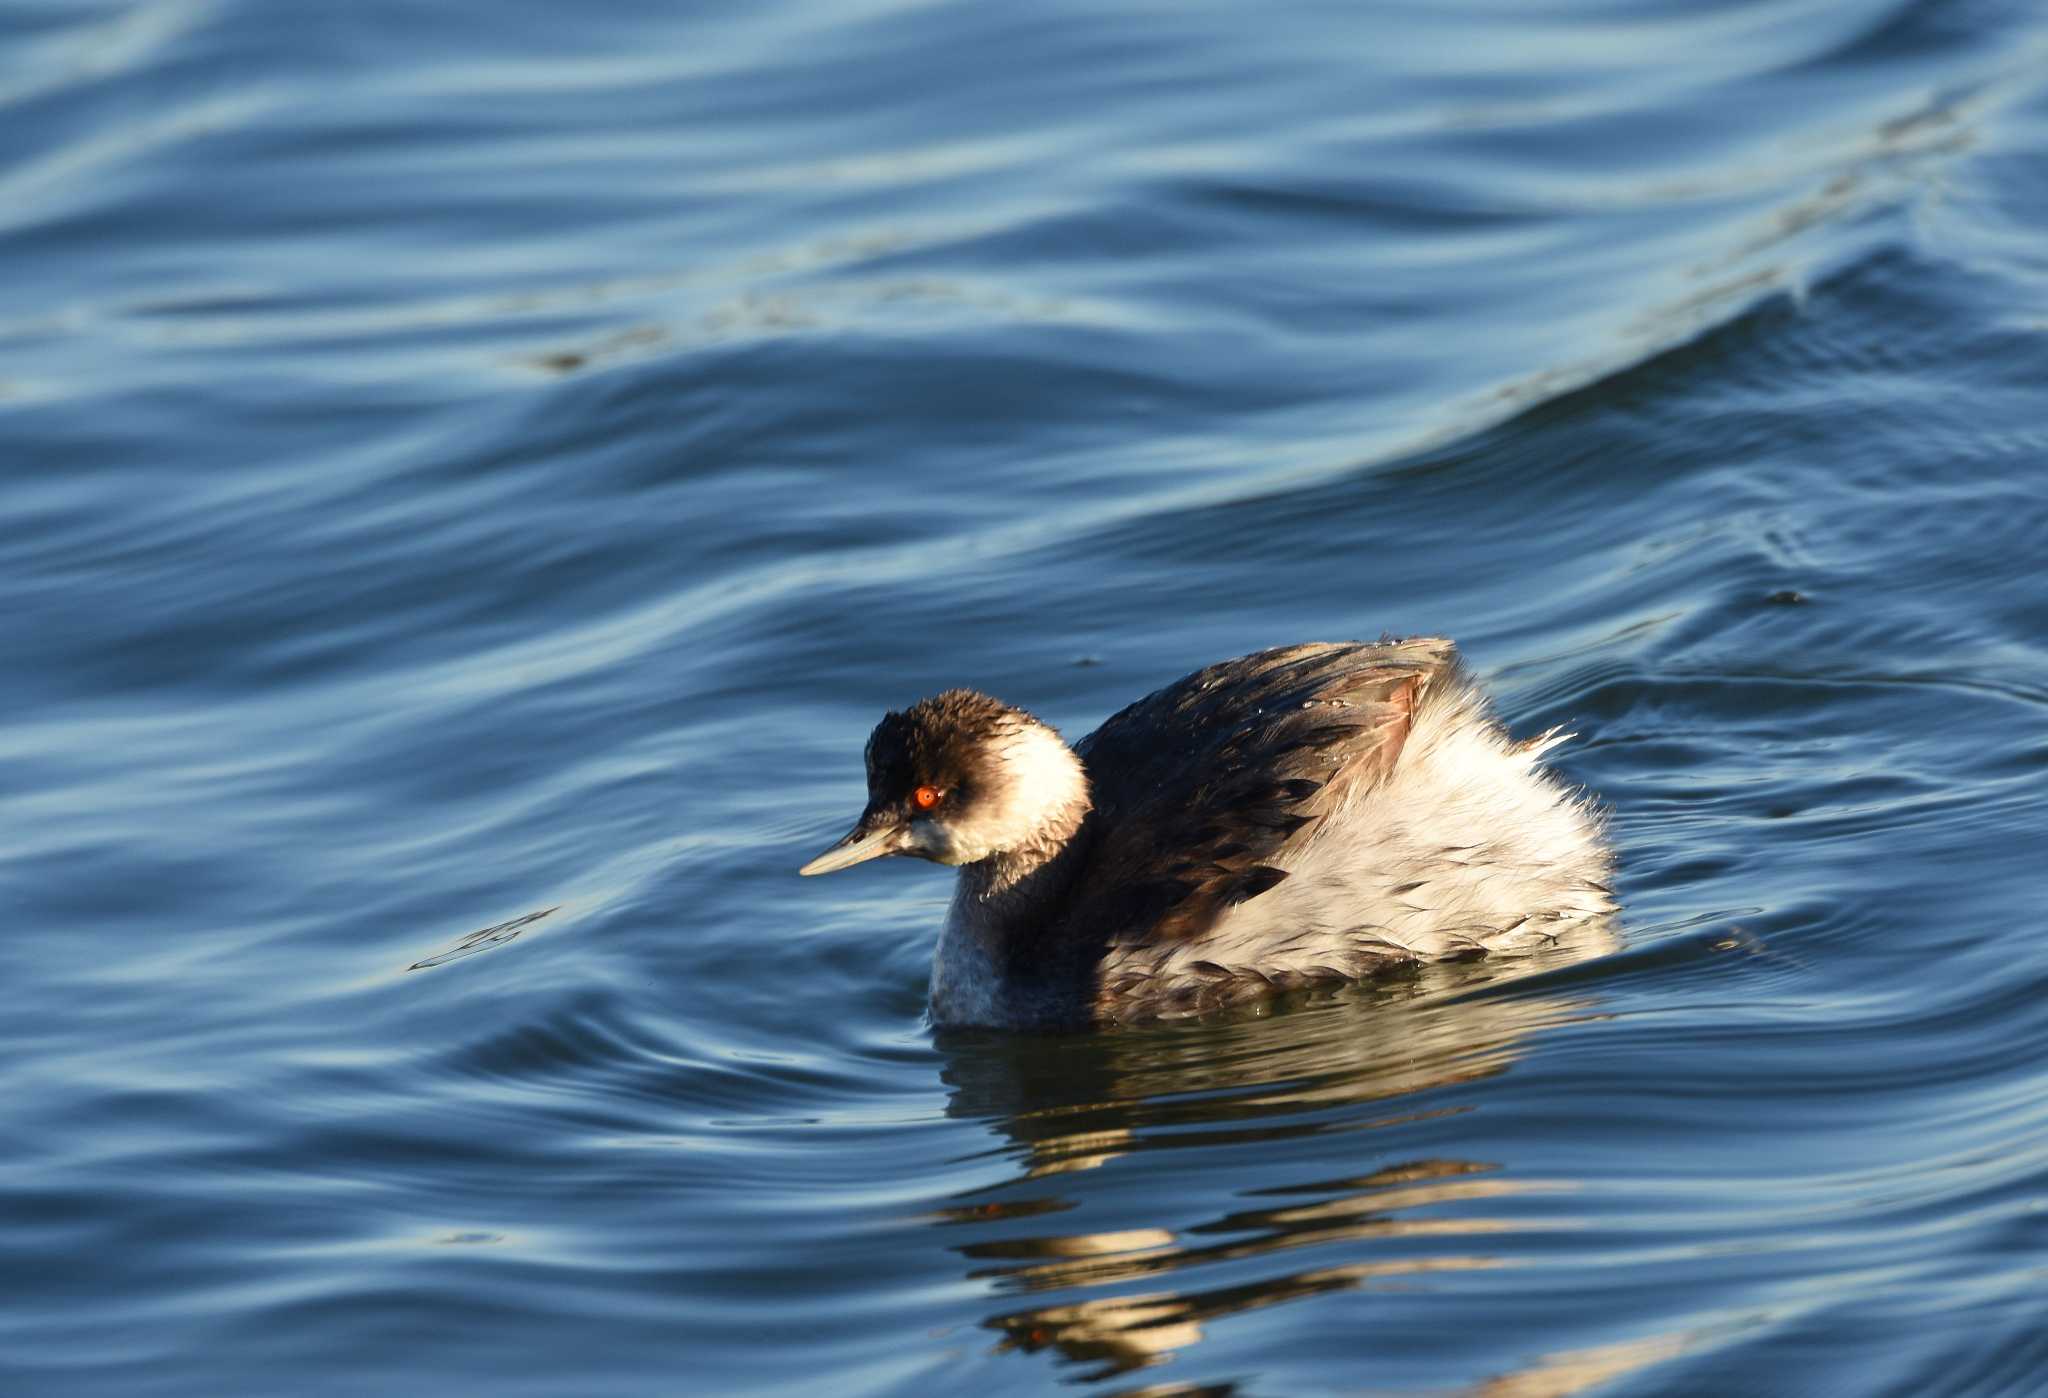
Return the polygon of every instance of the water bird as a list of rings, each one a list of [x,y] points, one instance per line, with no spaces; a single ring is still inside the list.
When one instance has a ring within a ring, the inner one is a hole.
[[[1541,758],[1570,735],[1555,729],[1524,742],[1511,739],[1446,638],[1372,641],[1273,648],[1205,667],[1129,705],[1072,747],[1034,715],[977,691],[955,688],[885,715],[865,745],[868,803],[852,830],[798,871],[819,875],[882,856],[907,855],[960,869],[930,976],[932,1022],[1026,1029],[1185,1016],[1326,982],[1366,978],[1402,965],[1473,958],[1552,941],[1562,925],[1613,912],[1609,855],[1597,806],[1544,767]]]

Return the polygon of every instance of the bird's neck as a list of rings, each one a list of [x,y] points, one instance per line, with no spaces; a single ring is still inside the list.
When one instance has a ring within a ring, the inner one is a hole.
[[[1084,792],[1081,801],[1044,825],[1028,843],[960,867],[950,913],[934,956],[930,986],[930,1012],[935,1023],[1022,1025],[1046,1021],[1071,1008],[1068,998],[1045,1002],[1042,982],[1063,972],[1041,955],[1086,857],[1093,832],[1085,824],[1089,808]]]
[[[1008,829],[1027,828],[1025,839],[1004,841],[1006,847],[960,867],[953,902],[932,965],[930,1009],[936,1023],[1021,1024],[1046,1020],[1069,1000],[1042,1003],[1045,983],[1065,973],[1049,940],[1087,855],[1093,833],[1087,821],[1092,807],[1088,778],[1079,758],[1052,730],[1035,725],[1019,733],[1001,754],[1003,782],[999,810]]]
[[[1048,1007],[1033,1001],[1044,993],[1041,982],[1058,978],[1062,969],[1045,955],[1070,889],[1085,858],[1090,832],[1083,829],[1085,805],[1062,835],[961,866],[948,918],[934,957],[930,985],[930,1011],[935,1023],[1022,1025],[1047,1018]]]
[[[1033,722],[1022,727],[1001,746],[998,753],[999,827],[1007,832],[1000,849],[962,868],[962,887],[981,900],[1042,898],[1071,860],[1061,858],[1070,850],[1092,806],[1088,777],[1080,758],[1053,729]],[[1020,829],[1027,832],[1021,840],[1014,835]]]
[[[960,887],[982,903],[1038,902],[1063,890],[1079,848],[1078,837],[1091,806],[1084,792],[1072,803],[1055,812],[1025,843],[961,867]]]
[[[1092,807],[1079,763],[1071,758],[1076,779],[1049,808],[1026,841],[959,868],[952,920],[993,954],[1044,927],[1057,913],[1085,857],[1087,842],[1085,824]]]

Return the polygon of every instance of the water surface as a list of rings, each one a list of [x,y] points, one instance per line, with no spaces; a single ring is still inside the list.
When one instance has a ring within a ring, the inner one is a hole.
[[[297,12],[240,0],[37,3],[0,19],[0,589],[9,664],[0,673],[0,973],[0,1387],[20,1393],[1243,1393],[2030,1393],[2048,1370],[2048,984],[2038,870],[2048,803],[2048,256],[2048,24],[2023,3],[1778,0],[1694,4],[1202,5],[362,5]],[[963,682],[1027,705],[1073,734],[1197,665],[1268,644],[1386,632],[1456,635],[1517,731],[1575,728],[1559,764],[1610,807],[1626,918],[1533,962],[1448,969],[1224,1020],[1052,1039],[927,1031],[922,985],[949,881],[923,865],[793,877],[859,807],[861,740],[882,709]]]

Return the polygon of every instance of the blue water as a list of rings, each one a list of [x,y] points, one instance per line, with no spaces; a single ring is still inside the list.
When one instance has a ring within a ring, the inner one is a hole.
[[[0,10],[0,899],[0,1389],[10,1394],[1335,1393],[2019,1394],[2048,1392],[2048,574],[2048,12],[2019,0],[1339,5],[492,4],[281,6],[248,0],[22,1]],[[1027,705],[1073,734],[1195,666],[1269,644],[1389,632],[1455,635],[1518,732],[1572,726],[1560,766],[1610,808],[1626,916],[1617,935],[1220,1020],[1048,1039],[928,1031],[922,985],[950,880],[899,860],[816,881],[792,873],[858,810],[861,741],[884,708],[960,683]]]

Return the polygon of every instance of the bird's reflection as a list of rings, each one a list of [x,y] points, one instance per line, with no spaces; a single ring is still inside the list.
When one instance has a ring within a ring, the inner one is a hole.
[[[1505,1072],[1534,1030],[1599,1011],[1586,992],[1490,994],[1488,987],[1595,958],[1618,946],[1610,924],[1583,925],[1540,952],[1511,961],[1427,968],[1414,978],[1329,992],[1268,1017],[1039,1039],[989,1035],[944,1035],[950,1113],[993,1123],[1021,1167],[1017,1177],[934,1215],[934,1223],[967,1233],[952,1245],[975,1278],[1006,1294],[1064,1293],[1059,1300],[1004,1308],[984,1319],[1003,1350],[1056,1352],[1092,1381],[1128,1375],[1198,1343],[1216,1319],[1330,1291],[1497,1265],[1483,1241],[1513,1225],[1472,1211],[1474,1202],[1570,1186],[1505,1173],[1499,1161],[1419,1157],[1344,1177],[1234,1188],[1232,1199],[1252,1204],[1190,1226],[1132,1218],[1127,1185],[1116,1197],[1119,1227],[1047,1234],[1043,1219],[1091,1202],[1085,1180],[1070,1178],[1120,1158],[1162,1151],[1160,1213],[1188,1202],[1169,1171],[1186,1167],[1191,1149],[1200,1170],[1226,1169],[1233,1150],[1338,1133],[1366,1133],[1470,1110],[1441,1102],[1441,1088]],[[1175,1277],[1191,1270],[1285,1255],[1311,1265],[1276,1268],[1253,1282],[1175,1288]],[[1366,1138],[1351,1155],[1364,1159],[1385,1148]],[[1342,1263],[1328,1266],[1333,1241],[1345,1243]],[[1434,1205],[1463,1205],[1448,1217]]]

